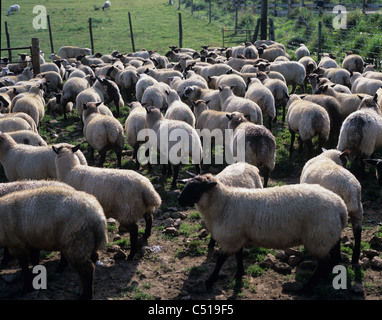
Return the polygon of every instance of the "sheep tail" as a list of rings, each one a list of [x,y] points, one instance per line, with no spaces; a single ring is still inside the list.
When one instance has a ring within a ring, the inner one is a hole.
[[[147,206],[154,208],[156,208],[160,206],[162,202],[161,198],[158,193],[157,193],[153,187],[144,187],[143,190],[142,195],[143,201],[146,205]]]

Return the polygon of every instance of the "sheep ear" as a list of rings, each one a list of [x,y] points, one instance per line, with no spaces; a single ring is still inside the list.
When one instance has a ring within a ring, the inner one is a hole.
[[[78,145],[76,146],[71,148],[71,149],[73,153],[77,152],[80,148],[80,145]]]
[[[230,120],[232,120],[232,114],[226,114],[227,118]]]
[[[340,157],[344,156],[348,156],[350,154],[350,150],[348,149],[347,149],[342,152]]]
[[[99,102],[95,104],[96,106],[96,107],[100,106],[103,102]]]
[[[223,89],[223,88],[224,87],[220,86],[218,88],[220,93]]]
[[[52,146],[52,150],[57,154],[58,154],[58,148],[57,148],[54,146]]]
[[[363,100],[363,97],[362,96],[357,94],[358,98],[361,100]]]
[[[373,98],[373,101],[376,102],[378,101],[378,95],[376,92]]]
[[[188,171],[185,171],[189,176],[193,178],[194,177],[197,175],[193,173]],[[188,180],[188,179],[187,178],[187,180]]]
[[[250,120],[250,115],[246,114],[246,115],[243,116],[248,120]]]
[[[87,105],[85,104],[83,104],[82,109],[85,110],[87,109]]]

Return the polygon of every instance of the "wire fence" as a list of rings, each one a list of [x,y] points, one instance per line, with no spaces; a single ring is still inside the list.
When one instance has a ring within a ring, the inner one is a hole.
[[[362,55],[366,63],[381,67],[382,39],[382,17],[379,21],[378,16],[382,16],[378,14],[374,24],[372,20],[368,25],[359,23],[361,15],[370,15],[374,13],[382,13],[382,5],[371,1],[356,4],[345,1],[317,1],[313,2],[302,0],[297,1],[287,0],[268,0],[268,7],[267,14],[268,18],[276,19],[285,16],[296,19],[296,27],[287,41],[286,47],[291,51],[296,50],[300,43],[305,43],[313,55],[319,59],[320,55],[325,52],[332,53],[339,58],[345,57],[348,50]],[[202,20],[222,25],[222,47],[251,40],[256,25],[261,17],[261,0],[233,0],[226,2],[219,2],[219,0],[179,0],[173,4],[180,10],[188,12],[195,17]],[[345,29],[336,28],[333,24],[335,17],[339,14],[337,5],[342,5],[341,9],[348,14],[347,24]],[[275,29],[282,28],[280,24],[284,20],[277,20],[275,24]],[[322,23],[321,38],[319,39],[318,20]],[[231,37],[230,42],[227,40]]]

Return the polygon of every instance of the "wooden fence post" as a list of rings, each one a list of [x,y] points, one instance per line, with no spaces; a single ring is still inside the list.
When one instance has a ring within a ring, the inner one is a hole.
[[[277,0],[274,0],[274,16],[277,17]]]
[[[274,23],[273,19],[269,18],[269,34],[270,40],[275,41],[275,36]]]
[[[130,12],[128,12],[129,23],[130,31],[132,45],[132,49],[134,53],[135,52],[135,48],[134,37],[133,33],[132,24]]]
[[[212,5],[211,0],[209,0],[209,15],[208,13],[209,17],[209,25],[211,23],[212,9]]]
[[[183,46],[183,40],[182,23],[182,18],[181,13],[178,13],[179,30],[179,48],[182,48]]]
[[[36,37],[32,38],[31,55],[32,62],[33,68],[33,73],[35,77],[40,73],[40,53],[39,38],[34,38]]]
[[[54,53],[53,39],[52,34],[50,19],[50,17],[51,16],[47,15],[47,19],[48,23],[49,33],[51,48],[51,53]]]
[[[321,54],[322,38],[322,22],[320,22],[322,21],[318,22],[318,44],[317,61],[319,62],[321,59]]]
[[[260,39],[262,40],[266,40],[267,38],[267,25],[268,19],[267,19],[268,1],[266,0],[261,0],[261,26]]]
[[[10,48],[11,48],[10,42],[10,38],[8,28],[7,22],[5,20],[5,30],[7,42],[7,47]],[[8,61],[11,62],[12,60],[12,50],[8,50]]]
[[[93,40],[92,25],[92,20],[90,17],[88,21],[89,23],[89,31],[90,35],[91,45],[92,54],[94,54],[94,44]]]

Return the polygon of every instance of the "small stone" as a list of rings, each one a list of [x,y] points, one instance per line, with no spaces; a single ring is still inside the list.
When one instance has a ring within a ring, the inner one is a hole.
[[[169,206],[168,211],[173,211],[174,212],[178,211],[178,208],[176,207],[170,207]]]
[[[366,249],[362,251],[364,252],[363,253],[369,258],[372,259],[374,257],[379,255],[378,251],[377,251],[373,249]]]
[[[122,249],[119,247],[121,246],[115,244],[111,245],[111,246],[107,248],[107,252],[117,252]]]
[[[360,261],[360,268],[361,266],[364,270],[365,269],[371,266],[371,262],[369,258],[365,257],[363,257]]]
[[[163,233],[171,235],[178,236],[178,230],[174,227],[169,227],[165,229],[164,228]]]
[[[382,270],[382,258],[381,258],[378,256],[374,256],[371,261],[371,266],[376,269],[381,270]]]
[[[301,256],[302,254],[303,253],[298,250],[290,248],[289,248],[284,251],[287,256],[295,255],[296,256]]]
[[[174,226],[174,220],[172,218],[169,218],[165,219],[162,223],[162,225],[166,228]]]
[[[290,274],[292,272],[292,268],[288,264],[283,262],[277,261],[274,266],[273,269],[277,272],[284,274]]]
[[[370,240],[369,243],[372,249],[381,250],[382,246],[382,238],[374,235]]]
[[[181,219],[179,218],[175,220],[173,226],[178,229],[179,229],[181,223]]]
[[[273,268],[273,267],[277,261],[276,257],[272,254],[267,254],[266,258],[261,262],[259,264],[260,267],[265,268]]]
[[[188,219],[186,218],[188,217],[186,213],[182,212],[179,212],[179,218],[182,220]]]
[[[107,218],[107,223],[112,226],[116,225],[116,220],[113,218],[109,218],[108,220]]]
[[[276,250],[276,255],[275,255],[278,260],[285,261],[289,258],[288,257],[283,250]]]
[[[127,257],[126,253],[120,249],[114,254],[114,258],[113,256],[114,259],[125,260]]]
[[[286,263],[292,267],[296,266],[297,265],[301,262],[301,257],[299,256],[291,255],[290,257],[289,255],[288,262]]]

